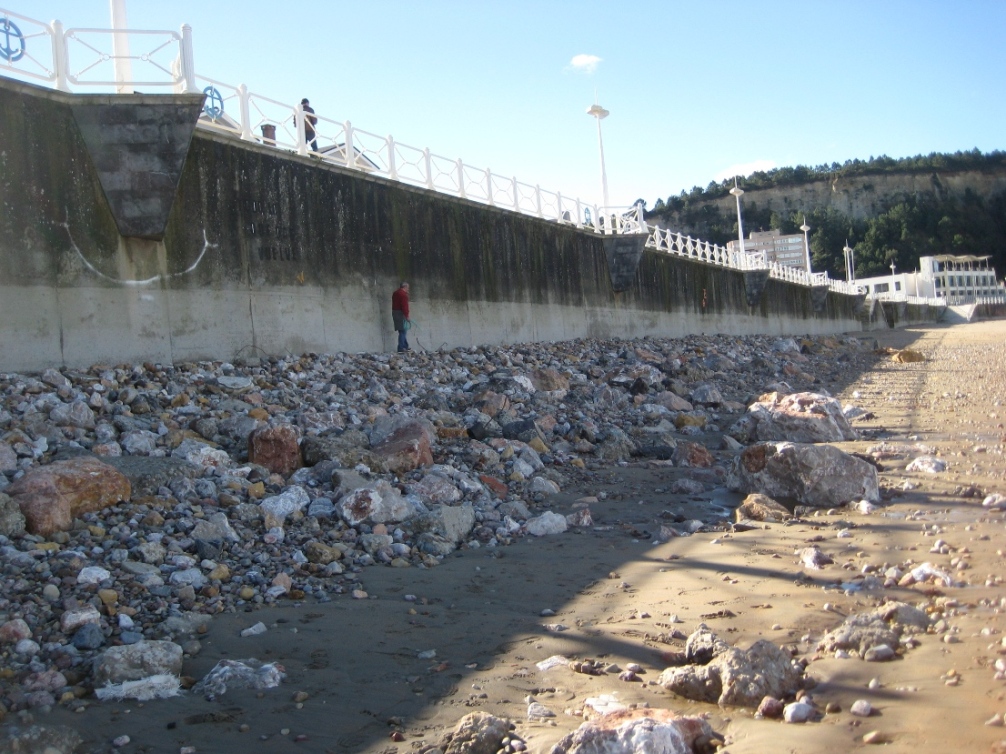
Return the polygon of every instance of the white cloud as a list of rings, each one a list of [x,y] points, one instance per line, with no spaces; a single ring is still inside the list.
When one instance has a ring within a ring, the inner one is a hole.
[[[567,70],[571,70],[575,72],[584,73],[589,75],[593,73],[603,59],[595,55],[583,54],[578,54],[573,57],[567,67]]]
[[[719,182],[736,176],[743,177],[759,171],[768,171],[776,168],[776,162],[769,160],[756,160],[751,162],[732,165],[720,171],[714,175],[714,180]]]

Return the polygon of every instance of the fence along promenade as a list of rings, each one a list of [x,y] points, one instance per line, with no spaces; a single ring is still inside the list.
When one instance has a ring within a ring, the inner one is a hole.
[[[861,293],[859,286],[767,260],[765,253],[745,254],[645,223],[642,204],[629,207],[603,207],[481,168],[418,148],[322,115],[313,114],[318,150],[313,152],[305,136],[305,112],[300,104],[292,105],[252,92],[243,84],[233,85],[195,73],[191,26],[183,25],[179,31],[87,28],[66,28],[59,20],[47,23],[0,8],[0,70],[68,92],[94,87],[132,93],[134,87],[170,89],[175,92],[205,93],[206,101],[198,127],[303,155],[366,173],[603,234],[647,234],[646,246],[663,252],[736,270],[768,270],[770,277],[803,286],[825,286],[838,293],[855,296]],[[140,77],[123,78],[121,71],[135,68],[143,69]],[[132,53],[141,41],[146,52]]]

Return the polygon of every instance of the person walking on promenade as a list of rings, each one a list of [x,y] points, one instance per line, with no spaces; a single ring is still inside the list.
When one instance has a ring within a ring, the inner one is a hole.
[[[407,340],[406,333],[411,324],[409,317],[409,286],[408,282],[402,282],[399,287],[392,295],[392,312],[394,327],[398,334],[398,342],[397,349],[399,353],[411,350]]]
[[[303,98],[301,103],[304,116],[304,122],[305,142],[310,146],[312,151],[317,152],[318,148],[315,126],[317,123],[317,117],[313,108],[310,106],[308,98]]]

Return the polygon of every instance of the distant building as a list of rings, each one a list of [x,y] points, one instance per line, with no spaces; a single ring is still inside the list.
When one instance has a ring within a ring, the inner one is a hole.
[[[859,279],[854,281],[870,295],[886,298],[901,298],[908,296],[945,299],[951,305],[972,303],[981,300],[993,300],[1000,302],[1006,300],[1006,286],[996,279],[996,273],[989,263],[991,256],[955,255],[938,255],[919,258],[919,270],[912,272],[897,272],[893,274]]]
[[[783,235],[777,230],[751,232],[744,243],[744,252],[749,253],[765,252],[767,261],[802,269],[806,269],[804,239],[803,234]],[[728,242],[727,249],[734,252],[740,252],[740,240],[733,240]]]

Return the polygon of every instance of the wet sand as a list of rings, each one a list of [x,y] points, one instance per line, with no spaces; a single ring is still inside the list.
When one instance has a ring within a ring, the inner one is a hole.
[[[532,752],[543,752],[582,721],[576,714],[587,698],[609,693],[625,704],[642,703],[690,714],[706,713],[732,753],[857,751],[866,732],[879,729],[889,740],[885,750],[902,752],[985,751],[1006,736],[1006,728],[983,725],[994,714],[1006,712],[1006,682],[992,680],[1004,624],[1002,613],[987,604],[1003,598],[1003,515],[982,510],[984,492],[1006,492],[1003,480],[1003,421],[997,400],[1006,400],[1006,321],[877,333],[882,346],[911,347],[928,357],[924,363],[899,364],[882,357],[869,373],[843,375],[840,398],[874,412],[876,419],[854,424],[874,437],[835,445],[860,453],[881,441],[930,444],[951,467],[943,474],[904,471],[907,460],[883,461],[883,505],[871,516],[841,510],[743,532],[708,532],[653,545],[660,523],[689,506],[738,504],[737,494],[678,496],[663,491],[687,470],[644,461],[584,475],[555,499],[554,511],[569,514],[575,501],[590,495],[595,528],[520,542],[508,548],[459,551],[434,569],[368,568],[362,576],[369,599],[295,603],[213,618],[198,654],[185,660],[184,674],[199,679],[221,659],[255,658],[283,663],[288,675],[281,687],[263,692],[232,690],[212,702],[189,692],[179,698],[148,702],[94,703],[78,714],[61,708],[33,715],[36,723],[72,725],[87,738],[80,752],[112,751],[111,739],[126,734],[132,740],[119,751],[173,754],[190,745],[197,752],[408,752],[439,741],[465,714],[479,710],[511,718]],[[834,701],[842,710],[801,726],[754,718],[751,711],[683,700],[652,684],[665,666],[660,653],[684,648],[683,638],[704,621],[730,643],[744,646],[762,637],[799,650],[818,685],[811,692],[820,711]],[[850,613],[870,608],[886,597],[933,608],[942,596],[958,601],[945,615],[958,642],[946,644],[939,635],[922,635],[921,645],[888,664],[818,655],[816,641]],[[970,566],[957,575],[970,583],[957,589],[918,585],[847,594],[834,586],[860,572],[864,564],[933,563],[943,568],[962,556]],[[582,675],[561,666],[542,672],[534,664],[555,654],[644,666],[643,683],[620,682],[617,673]],[[836,561],[821,571],[807,571],[792,553],[814,541]],[[556,713],[541,723],[525,719],[529,695]],[[871,718],[854,718],[847,710],[856,699],[869,699],[877,710]],[[928,552],[938,537],[957,549],[946,556]],[[239,632],[262,620],[270,630],[244,639]],[[945,685],[950,670],[960,678],[956,686]]]

